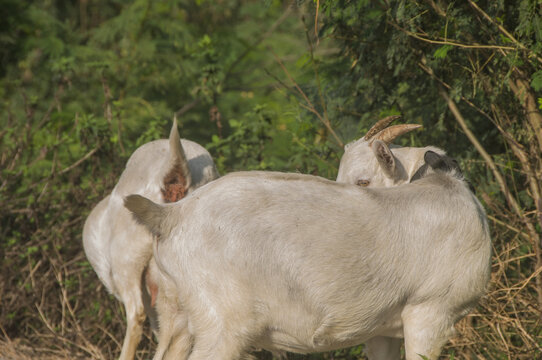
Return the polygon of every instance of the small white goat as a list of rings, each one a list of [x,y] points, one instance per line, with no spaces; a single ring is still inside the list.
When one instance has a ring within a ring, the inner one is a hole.
[[[110,195],[105,198],[92,210],[85,223],[83,233],[83,245],[87,258],[105,287],[124,304],[127,318],[127,329],[120,357],[121,360],[132,360],[142,333],[142,327],[146,314],[150,318],[153,329],[157,330],[156,316],[152,307],[156,298],[158,275],[153,271],[152,250],[152,236],[134,222],[130,214],[123,205],[123,198],[130,194],[141,194],[158,203],[173,202],[178,200],[195,189],[218,177],[218,173],[210,155],[200,144],[184,139],[180,140],[175,118],[169,139],[156,140],[143,145],[132,154],[117,184]]]
[[[424,155],[428,150],[444,155],[444,151],[431,146],[419,148],[415,147],[400,147],[396,145],[387,146],[397,137],[408,132],[421,127],[421,125],[405,124],[386,127],[400,116],[389,116],[379,121],[369,130],[365,136],[346,145],[344,154],[341,159],[337,178],[337,182],[355,184],[365,187],[390,187],[409,182],[414,173],[424,164]]]
[[[258,172],[234,173],[208,184],[176,204],[159,205],[137,195],[127,197],[124,204],[147,229],[158,237],[153,249],[160,272],[163,287],[176,296],[183,311],[169,315],[193,336],[193,347],[189,359],[235,359],[253,347],[302,353],[328,351],[369,341],[368,353],[371,359],[399,358],[400,338],[405,338],[406,360],[419,359],[419,353],[434,360],[453,331],[453,325],[473,308],[484,292],[490,273],[491,243],[484,210],[455,168],[440,165],[449,163],[442,155],[430,151],[425,153],[426,173],[412,174],[416,181],[393,188],[362,188],[307,175]]]

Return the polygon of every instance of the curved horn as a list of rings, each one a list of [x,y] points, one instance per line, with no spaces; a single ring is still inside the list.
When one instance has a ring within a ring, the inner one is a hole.
[[[375,140],[381,140],[387,144],[391,143],[395,139],[400,136],[411,131],[422,127],[422,125],[414,124],[403,124],[399,125],[395,125],[382,130],[371,139],[371,142]]]
[[[397,119],[401,117],[400,115],[392,115],[379,120],[374,124],[366,134],[364,137],[365,141],[370,139],[376,134],[387,127],[390,123]]]

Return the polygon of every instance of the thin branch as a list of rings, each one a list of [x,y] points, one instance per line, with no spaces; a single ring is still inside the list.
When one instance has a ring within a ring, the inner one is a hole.
[[[316,109],[310,100],[295,81],[286,68],[282,62],[273,50],[269,49],[272,53],[278,63],[288,78],[294,86],[298,92],[303,98],[306,101],[307,105],[300,103],[303,107],[315,114],[317,117],[324,125],[332,135],[335,139],[337,143],[340,147],[344,147],[344,143],[342,141],[337,135],[333,129],[328,119],[324,119]]]
[[[313,152],[313,156],[314,156],[331,168],[335,170],[337,170],[336,165],[333,164],[328,161],[317,154],[314,154]],[[297,136],[293,136],[293,141],[295,142],[303,148],[308,151],[311,151],[311,149],[306,145],[302,142],[301,142]]]
[[[64,169],[59,172],[59,174],[63,174],[68,172],[79,165],[83,162],[89,158],[99,149],[99,145],[93,149],[86,154],[81,158],[71,165]]]
[[[318,29],[318,25],[319,7],[320,7],[319,0],[316,0],[316,8],[315,21],[314,30],[315,36],[317,40],[316,42],[317,46],[319,44]]]
[[[426,0],[433,9],[438,15],[442,17],[446,17],[447,14],[446,13],[443,9],[432,0]]]
[[[323,94],[318,70],[318,66],[314,60],[314,48],[310,36],[308,28],[303,19],[303,23],[305,27],[306,40],[309,46],[311,61],[315,77],[320,102],[323,112],[323,117],[328,124],[330,124],[328,115],[327,106]]]
[[[465,44],[453,41],[447,40],[436,40],[424,37],[403,28],[394,22],[388,21],[386,22],[407,35],[419,40],[429,43],[434,44],[455,46],[456,47],[470,49],[484,49],[503,50],[507,50],[511,51],[518,50],[517,48],[508,46],[492,45],[470,44]]]
[[[491,215],[487,215],[488,219],[489,219],[498,224],[505,227],[510,230],[511,230],[520,235],[525,239],[528,240],[530,240],[530,238],[528,234],[502,221]]]
[[[104,110],[104,116],[107,120],[110,126],[111,126],[112,120],[112,111],[111,102],[112,96],[110,87],[108,86],[106,78],[103,75],[101,78],[104,95],[104,102],[103,106]]]
[[[490,155],[486,151],[475,136],[468,127],[465,120],[454,101],[449,96],[446,90],[439,86],[439,92],[446,102],[451,112],[469,140],[480,154],[494,175],[505,197],[516,213],[521,218],[523,218],[523,211],[510,192],[506,183]]]
[[[520,144],[504,129],[502,127],[494,118],[485,112],[465,97],[461,96],[461,100],[467,104],[491,122],[499,131],[504,138],[506,138],[509,143],[524,153],[525,151],[524,147]],[[422,61],[418,62],[418,66],[440,84],[448,90],[452,90],[452,86],[447,83],[435,75],[432,69],[427,66],[426,65],[425,57]]]
[[[429,75],[440,84],[447,89],[451,91],[452,87],[441,79],[435,76],[433,70],[426,65],[426,61],[425,56],[417,65],[425,72]],[[463,96],[461,96],[461,100],[462,100],[486,118],[496,125],[496,123],[493,118],[482,110],[469,100]]]
[[[447,103],[449,108],[468,138],[486,162],[496,179],[508,203],[527,228],[530,236],[531,243],[534,248],[537,260],[536,263],[537,268],[536,273],[538,275],[541,267],[542,269],[542,255],[540,249],[540,238],[536,229],[526,216],[516,200],[512,195],[504,179],[498,170],[490,155],[488,154],[468,127],[456,104],[449,96],[445,89],[439,86],[439,91]],[[542,306],[542,278],[541,276],[535,276],[538,295],[538,302],[539,306]]]
[[[266,39],[287,19],[291,12],[294,2],[292,0],[280,18],[276,20],[274,24],[271,25],[267,31],[246,48],[244,52],[231,64],[227,70],[224,79],[224,83],[231,74],[233,70],[252,50]]]
[[[497,27],[501,33],[502,33],[515,44],[521,49],[529,52],[536,59],[540,62],[542,62],[542,58],[535,54],[533,52],[520,42],[501,25],[497,23],[472,0],[468,0],[469,4],[481,15],[493,25]]]
[[[480,154],[494,175],[505,197],[516,213],[521,218],[523,218],[523,212],[519,205],[511,194],[505,181],[490,155],[486,151],[475,136],[468,127],[465,120],[453,100],[452,100],[443,86],[439,86],[439,92],[446,102],[450,110],[461,127],[469,140]],[[438,79],[434,74],[434,72],[428,67],[423,67],[426,72],[434,79]],[[423,61],[419,63],[423,65]]]
[[[532,92],[529,84],[525,79],[525,75],[522,71],[515,67],[514,68],[515,72],[514,74],[515,79],[510,78],[508,82],[510,88],[520,102],[525,111],[526,116],[528,123],[531,127],[538,144],[540,150],[542,153],[542,116],[538,109],[536,97]]]
[[[189,111],[196,106],[201,102],[201,99],[198,98],[191,102],[187,104],[186,104],[176,111],[174,115],[179,118],[187,112]]]

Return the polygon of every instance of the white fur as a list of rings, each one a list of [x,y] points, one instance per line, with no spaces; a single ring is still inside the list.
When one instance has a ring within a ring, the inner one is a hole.
[[[387,146],[384,142],[377,140],[372,142],[362,138],[346,145],[344,154],[341,159],[338,175],[336,181],[344,183],[355,184],[360,180],[370,181],[368,187],[386,187],[397,186],[409,182],[411,177],[424,162],[424,154],[428,151],[433,151],[442,155],[446,153],[443,150],[430,146],[420,148],[416,147],[400,147],[395,145]],[[390,154],[393,158],[392,164],[385,163],[382,154]]]
[[[156,316],[150,305],[150,296],[145,286],[144,272],[152,258],[152,236],[142,227],[136,224],[129,213],[123,205],[123,198],[129,194],[141,194],[158,203],[164,203],[161,192],[164,177],[171,168],[172,162],[180,156],[170,148],[170,141],[179,141],[175,123],[170,140],[158,140],[142,145],[132,154],[117,184],[110,195],[105,198],[92,210],[85,223],[83,233],[83,243],[86,256],[100,279],[109,291],[117,297],[125,306],[127,321],[127,329],[120,357],[121,360],[133,359],[142,331],[142,325],[146,315],[150,317],[152,327],[157,330]],[[203,147],[191,141],[183,139],[180,140],[190,172],[190,185],[189,192],[218,177],[217,171],[210,155]],[[156,282],[159,275],[149,266],[149,276]],[[164,294],[159,294],[157,302],[162,301]]]
[[[396,186],[409,181],[413,174],[423,163],[423,158],[426,151],[431,150],[444,155],[442,150],[433,147],[417,148],[401,148],[392,144],[391,151],[386,144],[380,141],[370,142],[362,139],[347,145],[342,161],[337,181],[355,184],[360,180],[369,180],[368,187],[385,187]],[[155,359],[178,358],[185,359],[190,351],[191,341],[190,331],[187,327],[188,320],[170,289],[167,293],[170,297],[164,298],[165,292],[161,292],[158,303],[159,313],[163,314],[161,322],[168,331],[162,331]],[[395,338],[378,336],[367,341],[366,348],[369,358],[373,360],[395,358],[400,352],[401,341]],[[382,157],[386,154],[394,160],[390,163],[385,162]]]
[[[206,185],[175,204],[157,205],[136,197],[135,216],[148,227],[159,228],[161,236],[154,246],[155,259],[162,275],[160,289],[178,298],[176,315],[183,329],[188,328],[194,339],[190,360],[207,359],[235,359],[253,347],[302,353],[328,351],[367,342],[370,359],[398,358],[400,343],[396,338],[405,337],[406,360],[420,359],[418,353],[436,360],[443,345],[453,332],[453,325],[470,311],[484,292],[490,273],[491,244],[484,210],[463,181],[447,174],[432,173],[412,183],[386,189],[357,187],[307,175],[257,172],[231,174]]]

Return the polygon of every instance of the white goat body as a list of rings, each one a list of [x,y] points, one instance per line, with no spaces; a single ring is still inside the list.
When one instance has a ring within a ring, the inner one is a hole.
[[[419,359],[418,353],[436,360],[444,343],[452,333],[454,323],[469,312],[483,293],[489,278],[491,246],[484,210],[463,181],[447,174],[431,173],[413,183],[387,189],[365,189],[308,175],[255,172],[231,174],[206,185],[176,204],[158,205],[136,195],[128,197],[125,202],[136,218],[159,237],[154,246],[154,254],[167,291],[177,296],[184,311],[172,316],[189,328],[195,340],[190,359],[234,359],[252,347],[261,347],[272,351],[283,350],[301,353],[327,351],[374,340],[371,358],[386,358],[398,355],[396,338],[404,337],[407,360]]]
[[[150,317],[152,327],[157,330],[156,316],[150,305],[155,291],[150,294],[145,285],[155,286],[159,274],[154,273],[152,263],[152,236],[134,222],[130,214],[123,205],[123,198],[130,194],[140,194],[159,203],[175,201],[185,194],[218,177],[218,173],[208,151],[195,142],[179,138],[176,121],[174,121],[169,140],[156,140],[140,146],[131,156],[113,191],[96,206],[89,215],[85,223],[83,233],[83,244],[87,258],[105,287],[123,303],[126,309],[127,329],[120,357],[121,360],[133,359],[142,331],[142,324],[146,315]]]
[[[409,181],[414,176],[417,169],[424,166],[424,154],[433,151],[439,154],[444,154],[442,150],[433,147],[417,148],[404,148],[392,145],[388,148],[387,144],[398,136],[412,130],[419,128],[419,125],[405,124],[386,128],[397,116],[392,116],[381,120],[372,127],[363,138],[347,145],[340,166],[337,181],[371,187],[381,187],[396,186]],[[161,315],[160,320],[161,327],[159,345],[154,358],[158,360],[171,358],[182,359],[188,356],[191,346],[192,337],[187,327],[187,320],[178,304],[174,291],[162,291],[157,302],[158,311]],[[365,349],[370,359],[379,359],[398,358],[400,353],[401,339],[378,336],[367,341]],[[151,268],[155,263],[151,260]]]

